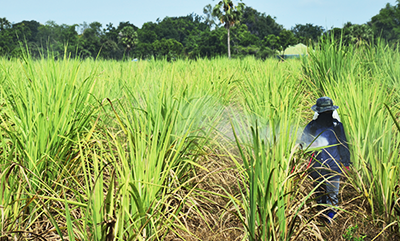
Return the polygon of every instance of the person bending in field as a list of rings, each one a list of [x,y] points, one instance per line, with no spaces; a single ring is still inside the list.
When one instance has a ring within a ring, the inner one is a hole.
[[[302,137],[302,141],[306,146],[317,147],[329,146],[313,153],[312,157],[311,167],[309,171],[311,177],[315,180],[317,200],[317,203],[337,206],[338,199],[340,175],[345,167],[347,170],[351,163],[350,160],[350,154],[344,129],[342,123],[332,116],[333,114],[339,107],[333,105],[332,99],[328,97],[322,97],[316,100],[316,105],[312,106],[311,109],[318,113],[317,118],[313,120],[305,127]],[[334,209],[329,209],[324,213],[329,217],[328,221],[332,220],[336,213]]]

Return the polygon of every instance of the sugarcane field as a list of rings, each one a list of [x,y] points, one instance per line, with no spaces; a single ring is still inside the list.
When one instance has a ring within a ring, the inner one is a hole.
[[[400,55],[398,47],[391,47],[382,41],[375,44],[343,45],[327,38],[298,58],[286,59],[227,58],[121,61],[72,58],[68,56],[33,58],[28,51],[20,58],[0,58],[0,240],[382,240],[400,240],[400,194],[400,105]],[[334,120],[344,128],[349,163],[338,165],[337,201],[321,203],[316,190],[325,183],[315,181],[310,173],[318,156],[332,144],[326,139],[317,137],[307,143],[303,142],[302,136],[308,123],[323,113],[325,107],[334,112]]]

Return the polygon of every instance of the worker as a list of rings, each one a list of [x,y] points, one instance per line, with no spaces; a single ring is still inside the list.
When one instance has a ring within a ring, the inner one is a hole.
[[[317,201],[318,204],[327,204],[333,206],[338,206],[338,198],[340,178],[342,172],[350,167],[350,154],[344,128],[340,121],[333,117],[333,113],[338,116],[336,110],[340,107],[333,105],[332,99],[328,97],[322,97],[317,99],[316,104],[310,108],[318,114],[317,118],[309,123],[305,128],[303,132],[302,139],[303,145],[310,147],[321,147],[321,150],[312,154],[313,156],[309,171],[311,177],[315,180]],[[331,222],[336,213],[335,208],[329,208],[323,213],[328,217],[328,221]]]

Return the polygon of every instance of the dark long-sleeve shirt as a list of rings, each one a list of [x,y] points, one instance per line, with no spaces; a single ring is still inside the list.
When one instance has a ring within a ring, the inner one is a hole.
[[[344,166],[348,166],[351,164],[350,159],[350,154],[344,129],[342,123],[341,123],[335,119],[331,119],[331,123],[322,122],[317,119],[310,122],[304,129],[302,137],[302,141],[307,144],[313,143],[323,143],[322,146],[326,146],[335,145],[330,147],[325,148],[314,158],[313,167],[324,167],[339,173],[341,173],[343,169],[339,167],[341,162]],[[318,139],[314,139],[318,136]]]

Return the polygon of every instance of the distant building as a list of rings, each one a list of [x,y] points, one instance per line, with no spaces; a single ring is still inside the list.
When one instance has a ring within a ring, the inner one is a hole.
[[[290,46],[283,52],[282,50],[277,56],[277,58],[282,59],[299,58],[300,56],[304,56],[308,55],[307,50],[307,46],[301,43],[298,44],[294,46]]]

